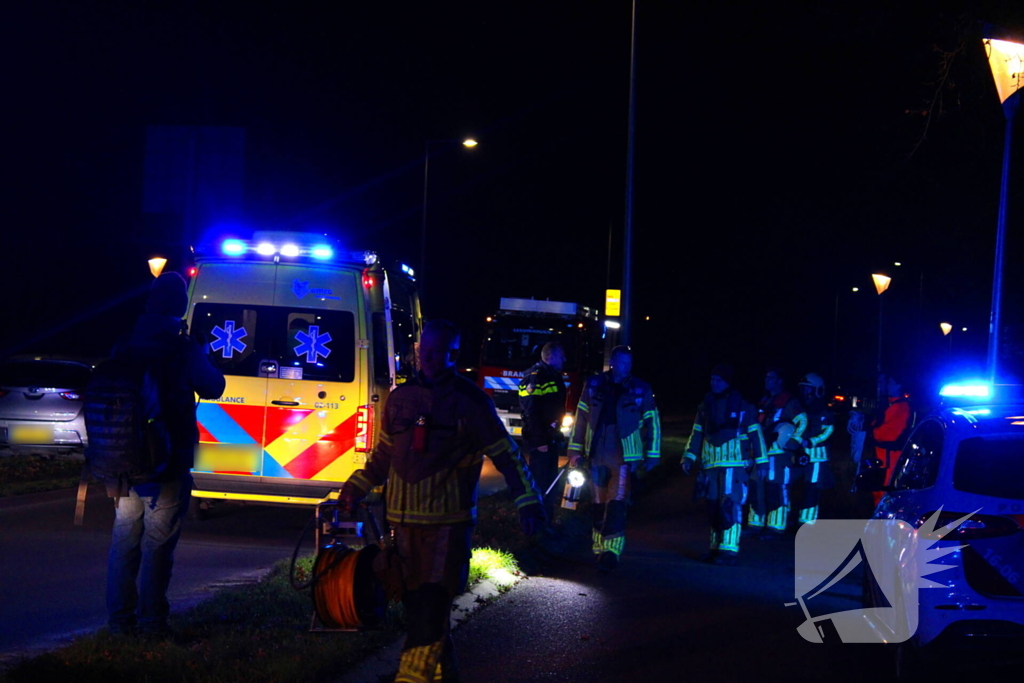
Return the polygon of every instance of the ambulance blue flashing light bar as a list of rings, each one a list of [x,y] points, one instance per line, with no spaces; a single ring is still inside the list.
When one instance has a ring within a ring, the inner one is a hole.
[[[254,244],[238,239],[227,239],[221,242],[221,252],[227,256],[242,256],[248,253],[254,253],[264,256],[270,256],[279,255],[287,257],[310,257],[320,260],[331,260],[334,256],[334,250],[331,246],[323,244],[309,245],[303,245],[292,243],[277,244],[265,241],[261,241]]]
[[[293,234],[258,233],[253,240],[230,238],[204,243],[197,249],[197,254],[210,254],[215,253],[232,258],[240,258],[256,256],[277,260],[281,258],[294,259],[311,259],[319,261],[335,261],[356,262],[371,266],[377,262],[377,255],[371,251],[338,251],[330,244],[313,241],[303,242]],[[412,277],[412,268],[407,272]]]
[[[962,382],[960,383],[953,383],[944,385],[940,390],[940,396],[947,398],[969,398],[980,399],[993,397],[992,385],[982,382]]]

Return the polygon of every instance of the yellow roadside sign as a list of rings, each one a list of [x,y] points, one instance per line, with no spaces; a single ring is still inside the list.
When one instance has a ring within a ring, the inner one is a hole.
[[[617,289],[606,289],[605,308],[605,314],[608,316],[619,316],[621,312],[621,290]]]

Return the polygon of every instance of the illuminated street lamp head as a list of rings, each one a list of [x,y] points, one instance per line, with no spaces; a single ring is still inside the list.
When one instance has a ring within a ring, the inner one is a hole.
[[[156,257],[148,260],[149,269],[154,278],[158,278],[161,274],[167,262],[167,258]]]
[[[872,278],[878,295],[884,294],[891,282],[891,278],[883,274],[872,274]]]
[[[952,330],[952,325],[949,323],[943,322],[939,325],[944,336],[948,336]]]
[[[468,138],[462,142],[463,146],[468,148],[472,148],[477,147],[478,143],[474,138]]]
[[[1015,94],[1024,82],[1024,41],[1018,40],[1007,40],[1008,36],[993,28],[988,28],[983,42],[1001,103],[1005,103],[1009,98]]]

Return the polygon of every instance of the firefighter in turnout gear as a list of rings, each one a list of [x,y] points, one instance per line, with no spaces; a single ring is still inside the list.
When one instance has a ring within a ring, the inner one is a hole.
[[[460,337],[455,327],[446,321],[431,321],[425,325],[418,347],[419,371],[415,378],[397,387],[387,399],[378,444],[364,469],[355,471],[342,488],[338,506],[349,511],[375,486],[386,483],[387,520],[393,525],[395,560],[387,567],[375,566],[387,590],[401,593],[406,610],[409,631],[401,655],[396,683],[424,683],[435,680],[456,681],[457,675],[449,627],[453,598],[466,590],[478,483],[485,454],[503,475],[519,512],[524,534],[534,535],[545,521],[540,499],[516,445],[497,416],[492,400],[478,387],[453,371]]]
[[[731,387],[733,372],[730,365],[719,365],[711,372],[710,391],[699,405],[692,433],[686,447],[682,463],[683,471],[688,475],[695,467],[699,473],[694,496],[707,498],[711,535],[710,550],[699,559],[719,564],[734,564],[739,551],[741,530],[742,510],[747,494],[748,469],[763,457],[763,444],[755,407],[744,399],[737,390]]]
[[[793,475],[792,484],[803,482],[803,492],[797,514],[799,524],[814,524],[818,518],[821,494],[823,490],[834,486],[834,477],[829,458],[829,442],[834,430],[834,416],[827,408],[825,401],[825,383],[822,377],[816,373],[807,373],[799,383],[801,397],[806,410],[807,426],[802,439],[802,451],[797,454],[791,469]]]
[[[541,349],[541,361],[527,370],[519,385],[519,397],[523,421],[523,443],[528,455],[529,467],[542,496],[548,491],[557,475],[559,452],[563,442],[561,427],[566,410],[566,392],[562,371],[565,361],[564,349],[559,342],[549,342]],[[556,492],[552,490],[544,499],[545,512],[550,521],[553,517],[553,502]]]
[[[790,466],[796,453],[800,450],[807,423],[807,418],[802,402],[785,389],[785,378],[782,370],[772,367],[766,372],[765,381],[766,394],[758,406],[758,418],[767,452],[756,462],[748,519],[748,534],[760,533],[762,538],[779,538],[785,532],[791,507],[789,497],[792,472]]]
[[[630,492],[632,470],[645,464],[648,468],[660,462],[661,427],[659,414],[650,385],[632,376],[632,352],[628,347],[620,346],[612,350],[609,371],[592,378],[585,385],[578,404],[576,419],[568,447],[571,467],[577,467],[585,459],[589,466],[588,483],[591,491],[592,545],[600,570],[609,571],[616,566],[624,548],[626,513]]]

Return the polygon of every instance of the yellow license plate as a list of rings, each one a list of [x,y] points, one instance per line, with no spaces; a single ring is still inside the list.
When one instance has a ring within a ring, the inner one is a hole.
[[[227,472],[250,473],[259,471],[261,466],[260,460],[261,450],[257,445],[248,446],[229,444],[213,444],[205,443],[198,445],[196,454],[195,469],[199,471],[212,472]]]
[[[514,436],[517,436],[522,434],[522,428],[520,427],[513,426],[509,427],[509,433]]]
[[[44,444],[53,442],[53,431],[51,427],[19,426],[11,426],[9,434],[9,441],[13,444]]]

